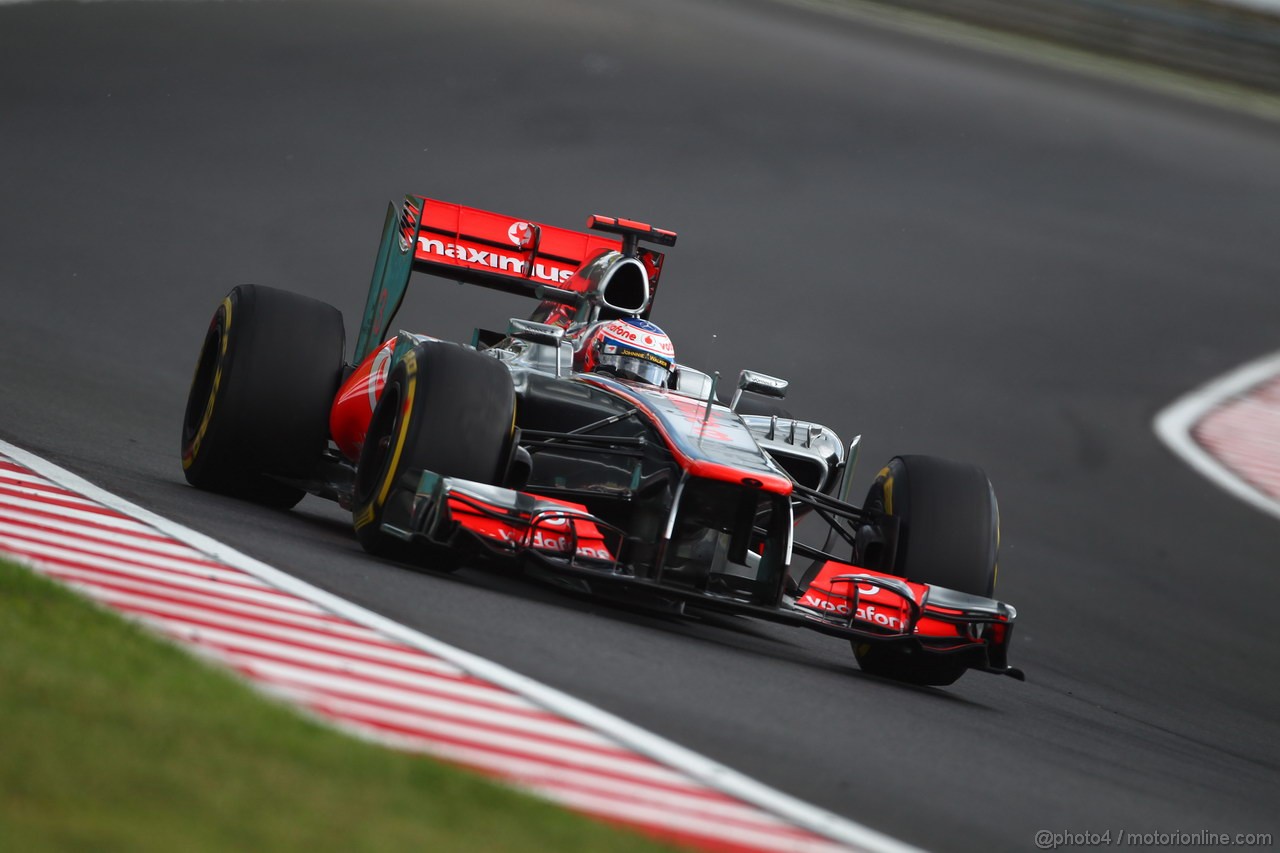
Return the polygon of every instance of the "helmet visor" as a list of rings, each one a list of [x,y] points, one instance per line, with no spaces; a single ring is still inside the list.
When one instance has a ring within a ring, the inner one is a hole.
[[[598,365],[611,370],[620,376],[658,386],[666,386],[670,373],[670,367],[660,363],[654,358],[628,353],[618,352],[616,353],[601,353],[597,359]]]

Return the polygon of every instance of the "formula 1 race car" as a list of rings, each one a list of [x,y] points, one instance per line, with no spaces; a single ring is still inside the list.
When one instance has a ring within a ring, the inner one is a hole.
[[[751,616],[848,638],[862,670],[915,684],[950,685],[968,669],[1023,677],[1007,660],[1016,610],[993,599],[999,539],[998,507],[991,485],[981,469],[929,456],[896,456],[879,472],[860,506],[848,500],[860,437],[846,445],[826,426],[793,417],[782,405],[786,381],[743,370],[727,407],[717,397],[718,378],[678,362],[666,336],[649,319],[665,256],[641,243],[672,247],[677,234],[629,220],[593,215],[579,232],[415,196],[389,208],[352,362],[346,362],[343,318],[335,308],[307,297],[253,284],[235,287],[216,309],[202,346],[184,417],[181,462],[191,485],[272,506],[290,508],[309,492],[351,509],[358,542],[372,554],[446,571],[465,565],[517,568],[579,591],[679,610],[685,607]],[[390,328],[415,271],[530,297],[539,302],[530,319],[512,319],[500,333],[478,329],[466,345]],[[827,536],[819,546],[795,538],[801,516],[818,519]]]

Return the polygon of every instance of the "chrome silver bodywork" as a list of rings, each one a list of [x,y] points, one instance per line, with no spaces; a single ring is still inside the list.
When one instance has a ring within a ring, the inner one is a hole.
[[[808,421],[764,415],[738,415],[750,431],[759,446],[773,457],[796,482],[813,490],[829,493],[839,481],[846,462],[846,451],[838,435],[828,427]]]

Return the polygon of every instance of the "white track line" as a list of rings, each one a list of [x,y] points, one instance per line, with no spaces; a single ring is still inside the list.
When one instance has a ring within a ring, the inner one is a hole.
[[[605,737],[611,747],[570,750],[564,757],[574,764],[615,764],[633,779],[636,774],[679,787],[693,781],[779,818],[779,835],[726,825],[721,837],[711,831],[711,822],[689,815],[675,817],[667,829],[705,843],[719,836],[731,846],[786,850],[833,850],[839,847],[808,832],[860,850],[902,853],[916,849],[881,833],[794,798],[588,704],[499,665],[418,632],[308,584],[206,536],[160,516],[105,491],[74,474],[1,440],[0,453],[49,481],[135,521],[127,524],[69,501],[30,500],[26,492],[46,492],[10,469],[2,474],[23,484],[0,487],[0,514],[12,523],[14,514],[30,515],[40,525],[90,525],[89,535],[102,535],[102,527],[124,535],[160,532],[197,551],[196,559],[216,561],[399,643],[440,659],[472,679],[489,683],[523,698],[531,707],[576,723]],[[169,633],[208,634],[202,653],[226,661],[241,655],[236,666],[257,666],[287,670],[298,680],[271,690],[277,694],[302,691],[319,704],[350,709],[360,705],[350,697],[315,690],[324,677],[302,660],[290,665],[280,655],[254,663],[242,656],[253,656],[251,645],[276,643],[323,661],[325,654],[356,654],[367,660],[369,673],[377,677],[377,662],[395,663],[395,652],[337,639],[332,633],[258,624],[250,628],[228,615],[188,612],[182,604],[133,595],[86,577],[66,580],[87,587],[97,598],[112,597],[127,608],[146,612],[143,618]],[[581,810],[639,824],[669,811],[639,802],[622,804],[578,791],[544,789],[545,784],[534,781],[545,769],[528,774],[527,786]],[[381,729],[377,723],[399,720],[393,707],[370,706],[361,712],[372,718],[367,725],[343,725],[379,742],[400,742],[418,751],[427,751],[425,742],[408,732]],[[441,721],[465,738],[463,743],[435,745],[429,751],[472,766],[500,764],[489,751],[464,741],[472,737],[465,728]],[[520,754],[549,752],[532,739],[515,739],[490,731],[487,745]],[[647,770],[625,758],[626,751],[606,761],[615,744],[658,763]],[[758,826],[773,822],[765,815]],[[472,681],[472,691],[485,687]],[[384,691],[393,686],[383,679]],[[61,541],[44,546],[66,546]],[[554,751],[565,749],[561,740]]]
[[[1274,353],[1249,363],[1184,395],[1159,413],[1153,422],[1155,431],[1168,447],[1196,470],[1221,488],[1258,509],[1280,519],[1280,502],[1258,490],[1205,449],[1192,435],[1196,425],[1211,413],[1233,399],[1245,394],[1280,374],[1280,353]]]

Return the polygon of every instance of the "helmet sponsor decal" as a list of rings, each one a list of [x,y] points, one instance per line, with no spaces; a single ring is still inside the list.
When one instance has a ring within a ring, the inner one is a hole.
[[[604,344],[613,344],[625,349],[638,351],[656,362],[669,367],[674,358],[674,347],[670,340],[660,328],[653,324],[643,320],[633,319],[620,319],[611,322],[603,328],[602,332]]]
[[[601,350],[608,354],[616,354],[620,358],[629,358],[651,363],[666,369],[670,369],[672,363],[671,359],[651,352],[635,349],[606,346]]]

